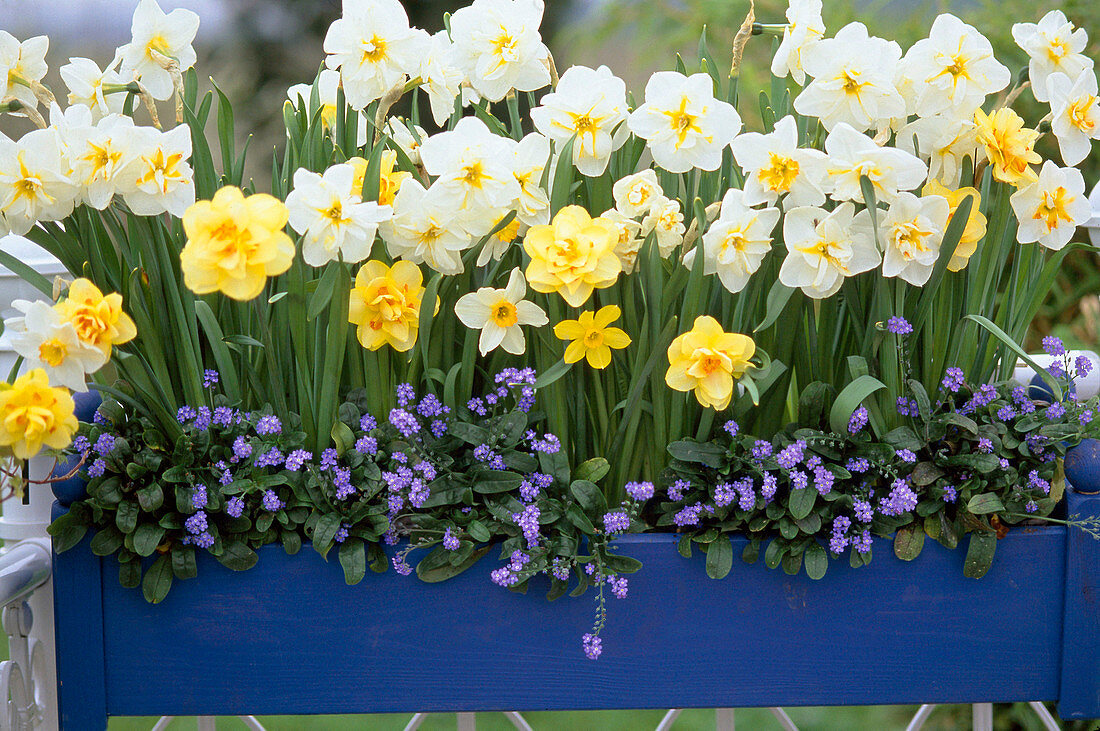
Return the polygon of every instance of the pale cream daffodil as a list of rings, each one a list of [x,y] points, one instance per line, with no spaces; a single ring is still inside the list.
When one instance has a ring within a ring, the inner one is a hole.
[[[823,38],[826,29],[822,17],[822,0],[790,0],[786,15],[788,23],[779,46],[771,62],[771,73],[781,79],[789,74],[795,82],[801,86],[805,84],[806,74],[803,65],[803,56],[807,49]]]
[[[1085,160],[1091,151],[1092,140],[1100,138],[1100,106],[1098,102],[1098,89],[1096,75],[1092,70],[1084,70],[1074,81],[1059,71],[1048,76],[1048,92],[1052,116],[1051,127],[1056,138],[1063,161],[1066,165],[1074,166]]]
[[[110,204],[121,183],[130,179],[134,174],[138,161],[138,149],[133,143],[136,128],[131,117],[113,113],[103,118],[93,127],[82,128],[84,132],[77,140],[70,136],[67,142],[71,179],[80,189],[79,197],[81,201],[98,210],[103,210]],[[73,106],[68,111],[76,109],[87,110],[85,106]],[[91,121],[90,109],[87,113],[87,120]]]
[[[188,163],[192,150],[191,132],[187,125],[182,124],[166,132],[160,132],[152,128],[135,127],[132,141],[137,151],[138,160],[127,179],[119,181],[117,192],[122,193],[126,203],[135,214],[147,216],[167,212],[176,217],[182,217],[184,213],[195,201],[195,188],[192,169]]]
[[[441,193],[456,210],[462,226],[474,236],[484,236],[492,229],[494,220],[510,207],[521,193],[513,168],[515,142],[492,133],[481,120],[475,117],[463,117],[453,130],[433,135],[424,141],[421,147],[421,158],[426,171],[437,178],[433,186],[441,188]]]
[[[976,159],[979,146],[976,127],[972,118],[961,118],[948,114],[939,114],[934,116],[918,118],[898,130],[896,144],[897,148],[911,154],[919,151],[921,159],[926,160],[929,167],[928,179],[939,180],[950,187],[957,187],[960,182],[964,159],[969,157],[972,161]],[[917,142],[914,148],[914,136]]]
[[[124,77],[136,76],[152,97],[159,100],[167,100],[172,96],[174,89],[172,76],[165,66],[167,60],[176,61],[181,73],[191,68],[197,59],[192,45],[199,26],[199,16],[190,10],[178,8],[166,14],[155,0],[141,0],[134,13],[131,27],[132,37],[130,43],[119,49],[121,60],[120,71]]]
[[[44,301],[15,300],[12,305],[22,315],[4,321],[4,329],[10,336],[11,348],[24,359],[26,368],[30,370],[39,368],[44,369],[49,377],[50,382],[80,392],[87,391],[87,376],[99,370],[109,358],[101,349],[81,340],[72,322],[65,319],[57,309]]]
[[[1049,102],[1048,78],[1051,74],[1060,72],[1075,80],[1083,72],[1093,68],[1093,60],[1084,54],[1088,42],[1087,33],[1083,28],[1076,28],[1061,10],[1051,10],[1037,23],[1018,23],[1013,25],[1011,30],[1014,41],[1029,55],[1029,77],[1033,94],[1039,102]]]
[[[637,257],[644,239],[641,235],[642,224],[632,218],[626,216],[619,209],[613,208],[603,213],[600,217],[610,222],[618,229],[619,235],[614,248],[614,254],[618,257],[624,274],[629,274],[633,272],[637,264]]]
[[[433,35],[420,63],[418,74],[422,82],[420,88],[428,94],[430,107],[434,121],[441,127],[445,126],[455,109],[455,100],[460,95],[461,85],[466,78],[456,64],[454,47],[445,31],[440,31]]]
[[[915,114],[923,117],[946,112],[954,112],[955,116],[969,118],[989,94],[998,92],[1007,87],[1011,80],[1011,72],[995,58],[992,45],[979,31],[953,15],[946,13],[938,16],[934,21],[928,38],[917,41],[906,54],[902,64],[913,81],[913,90],[916,94]]]
[[[846,201],[830,212],[816,207],[798,207],[786,212],[783,227],[784,242],[788,251],[779,272],[779,279],[785,286],[801,288],[805,295],[814,299],[825,299],[838,291],[846,278],[877,267],[882,259],[872,235],[853,226],[854,205]]]
[[[38,104],[38,98],[32,86],[40,84],[48,69],[45,59],[49,44],[48,36],[36,36],[20,42],[8,32],[0,30],[0,100],[12,96],[25,106],[35,108]]]
[[[601,176],[606,170],[612,153],[623,145],[627,138],[625,127],[621,126],[628,114],[625,82],[617,77],[605,65],[595,69],[574,65],[563,74],[555,90],[543,97],[539,106],[531,110],[531,118],[537,130],[560,146],[573,139],[572,156],[574,165],[581,174],[591,177]]]
[[[831,131],[826,139],[825,146],[828,157],[828,191],[833,199],[840,201],[849,200],[865,203],[860,178],[866,176],[872,183],[878,202],[890,203],[900,191],[909,191],[919,188],[928,177],[928,166],[914,155],[897,148],[879,146],[870,138],[845,123],[840,123]]]
[[[612,190],[616,210],[626,217],[631,219],[647,216],[656,203],[664,198],[663,191],[658,181],[656,173],[653,169],[648,168],[642,171],[627,176],[615,182]]]
[[[367,0],[363,2],[343,1],[343,15],[330,25],[323,42],[323,49],[327,55],[325,62],[329,69],[339,70],[346,100],[353,109],[361,110],[417,73],[430,45],[430,38],[426,32],[411,27],[403,5],[397,0]]]
[[[878,223],[879,239],[885,249],[882,272],[885,277],[897,277],[914,286],[923,286],[928,280],[939,257],[942,240],[950,211],[949,203],[946,198],[936,195],[918,197],[910,193],[900,193],[884,214],[880,210]],[[856,215],[853,224],[864,236],[874,237],[873,225],[869,211],[865,209]]]
[[[455,62],[479,98],[493,102],[500,101],[511,91],[534,91],[550,85],[549,52],[539,33],[544,9],[541,4],[523,0],[475,0],[472,4],[454,11],[450,23],[451,36],[455,49]]]
[[[1010,201],[1019,223],[1017,238],[1018,243],[1038,243],[1052,250],[1062,249],[1072,238],[1077,228],[1092,217],[1092,209],[1087,196],[1083,176],[1077,168],[1061,167],[1049,159],[1043,165],[1036,180],[1013,194]]]
[[[16,143],[0,134],[0,233],[26,234],[37,221],[61,220],[73,210],[78,191],[68,176],[69,168],[58,130],[54,128],[29,131]]]
[[[474,292],[464,295],[456,302],[455,313],[467,328],[481,330],[478,345],[482,356],[499,347],[516,356],[525,353],[525,342],[521,327],[526,325],[543,326],[549,323],[547,315],[540,307],[524,299],[527,290],[526,281],[520,269],[515,267],[511,273],[506,287],[502,289],[483,287]]]
[[[112,69],[102,70],[91,58],[70,58],[70,62],[59,69],[59,73],[69,90],[68,101],[70,105],[85,105],[91,110],[93,123],[108,115],[122,113],[126,97],[126,93],[105,93],[104,85],[122,85],[126,83],[122,76]]]
[[[392,207],[365,200],[354,192],[355,169],[349,162],[330,166],[322,175],[300,167],[293,176],[294,189],[286,196],[289,226],[302,236],[302,259],[310,266],[319,267],[331,261],[340,260],[346,263],[358,263],[370,257],[378,226],[392,217]]]
[[[671,199],[661,196],[653,204],[648,215],[641,222],[641,233],[647,237],[651,232],[655,235],[658,248],[661,258],[667,258],[682,243],[686,229],[684,222],[684,217],[680,202],[676,199]]]
[[[722,161],[722,152],[741,130],[742,120],[732,105],[714,98],[712,79],[707,73],[698,73],[689,77],[677,72],[656,72],[650,79],[645,88],[645,103],[633,112],[628,119],[628,127],[637,136],[645,139],[656,164],[669,172],[682,173],[695,168],[710,171],[717,170]]]
[[[526,226],[543,225],[548,224],[550,217],[550,202],[548,193],[542,186],[542,177],[551,155],[551,145],[549,139],[538,133],[530,133],[521,139],[514,147],[513,173],[520,189],[513,208],[517,211],[517,220]]]
[[[746,133],[737,137],[732,144],[733,156],[745,173],[744,202],[748,207],[765,203],[774,204],[782,196],[788,207],[824,204],[827,172],[827,156],[819,150],[799,148],[797,125],[794,116],[786,116],[775,124],[774,130],[768,134]]]
[[[415,179],[409,179],[400,187],[393,205],[394,212],[391,219],[381,224],[379,232],[391,256],[409,261],[416,264],[425,263],[434,270],[447,276],[463,272],[462,252],[474,244],[471,237],[456,220],[455,210],[439,195],[440,189],[433,186],[426,189]]]
[[[756,209],[749,206],[744,192],[733,187],[724,195],[719,216],[702,237],[704,257],[704,274],[717,274],[723,286],[731,293],[740,292],[759,268],[772,247],[772,233],[780,218],[779,209],[772,207]]]
[[[905,100],[895,87],[894,78],[902,52],[897,43],[870,36],[862,23],[854,22],[841,29],[834,38],[821,40],[805,50],[803,57],[804,70],[814,79],[794,99],[794,109],[802,115],[818,117],[827,130],[831,130],[841,123],[847,123],[860,132],[880,125],[905,114],[906,108]]]

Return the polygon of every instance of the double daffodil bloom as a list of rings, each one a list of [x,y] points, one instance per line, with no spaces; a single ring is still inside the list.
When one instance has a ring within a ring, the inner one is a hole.
[[[131,42],[121,48],[121,73],[131,79],[135,74],[154,99],[167,100],[172,96],[174,89],[172,76],[166,66],[171,61],[176,62],[181,73],[192,67],[197,57],[192,45],[199,26],[199,15],[189,10],[177,8],[166,15],[155,0],[141,0],[133,16]]]
[[[923,188],[922,195],[944,197],[948,202],[950,211],[947,223],[948,226],[963,200],[969,197],[973,198],[971,209],[964,231],[948,265],[949,270],[955,272],[965,269],[971,257],[975,253],[978,242],[986,235],[987,220],[981,209],[981,196],[979,191],[972,187],[965,187],[952,190],[944,186],[938,180],[932,180]]]
[[[1074,80],[1059,72],[1049,76],[1048,85],[1052,117],[1052,130],[1056,137],[1064,164],[1073,166],[1083,161],[1091,153],[1092,140],[1100,139],[1100,107],[1096,75],[1092,70],[1085,70]]]
[[[606,288],[613,284],[623,268],[615,252],[620,235],[619,228],[611,222],[600,218],[593,219],[583,207],[568,206],[560,210],[549,225],[532,227],[524,240],[524,248],[531,260],[526,271],[527,279],[535,290],[541,292],[558,292],[570,306],[579,307],[585,303],[596,288]]]
[[[560,146],[573,139],[572,158],[577,170],[587,177],[601,176],[606,170],[612,153],[623,145],[627,138],[627,134],[614,134],[627,117],[626,86],[624,81],[614,76],[608,67],[602,66],[595,70],[584,66],[573,66],[563,74],[554,92],[543,96],[540,106],[531,110],[531,118],[538,130]]]
[[[0,447],[9,449],[16,458],[26,460],[36,456],[44,446],[60,450],[70,445],[79,423],[74,414],[75,406],[74,400],[67,390],[50,386],[46,371],[37,369],[17,378],[13,384],[0,384]]]
[[[831,212],[815,207],[799,207],[787,212],[783,225],[784,241],[788,251],[779,273],[779,279],[785,286],[801,288],[806,296],[816,299],[823,299],[837,293],[846,278],[878,266],[881,261],[881,255],[875,244],[873,232],[853,226],[854,205],[846,201]]]
[[[1084,54],[1088,39],[1085,29],[1075,27],[1061,10],[1051,10],[1037,23],[1018,23],[1013,25],[1011,30],[1014,41],[1029,55],[1029,75],[1032,92],[1039,102],[1049,102],[1048,77],[1055,73],[1063,73],[1073,80],[1086,70],[1093,68],[1093,60]]]
[[[621,309],[613,304],[602,308],[595,312],[589,311],[582,312],[576,320],[565,320],[554,326],[554,333],[559,339],[570,342],[564,353],[564,362],[572,364],[584,357],[590,366],[596,369],[604,369],[611,363],[611,349],[622,349],[630,345],[631,339],[622,329],[609,326],[621,316]]]
[[[372,260],[365,263],[358,271],[349,298],[349,322],[357,326],[357,337],[362,346],[373,351],[387,344],[400,353],[411,349],[417,340],[421,305],[425,290],[421,271],[414,263],[400,260],[390,267],[380,261]]]
[[[691,330],[676,337],[668,348],[667,355],[670,364],[665,376],[666,384],[674,390],[685,392],[692,391],[702,406],[721,411],[728,407],[733,395],[734,381],[742,376],[751,365],[751,360],[755,352],[755,344],[750,337],[740,334],[725,332],[717,320],[709,316],[701,316],[696,319]]]
[[[988,116],[980,109],[975,112],[975,118],[978,142],[984,146],[995,179],[1020,187],[1035,180],[1036,176],[1030,165],[1040,163],[1043,159],[1032,149],[1039,136],[1037,131],[1024,127],[1023,119],[1011,108],[1003,107]]]

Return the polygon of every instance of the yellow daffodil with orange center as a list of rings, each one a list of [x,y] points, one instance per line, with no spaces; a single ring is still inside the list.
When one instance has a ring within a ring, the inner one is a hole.
[[[1037,131],[1025,127],[1022,118],[1012,109],[1006,107],[997,110],[991,115],[986,115],[980,108],[974,113],[978,140],[985,148],[988,159],[993,168],[993,177],[998,180],[1012,184],[1019,187],[1036,179],[1036,173],[1030,168],[1030,164],[1039,164],[1043,159],[1032,149],[1039,136]]]
[[[0,384],[0,447],[9,449],[16,458],[26,460],[36,456],[44,446],[54,449],[63,449],[69,446],[79,425],[74,413],[74,400],[65,388],[50,387],[48,377],[44,369],[36,369],[18,378],[13,384]]]
[[[361,345],[370,350],[377,350],[386,344],[400,352],[408,351],[415,343],[418,335],[420,309],[424,291],[422,273],[416,265],[407,261],[398,261],[391,267],[377,260],[367,261],[359,270],[350,294],[349,322],[358,326],[357,334]]]
[[[610,287],[622,271],[620,260],[614,253],[619,237],[619,229],[614,223],[602,218],[592,218],[586,210],[579,206],[567,206],[558,212],[550,224],[532,227],[525,238],[524,248],[531,260],[526,271],[526,278],[534,290],[545,293],[558,292],[570,306],[579,307],[587,301],[594,289]]]
[[[576,320],[565,320],[554,326],[554,333],[559,339],[570,342],[563,357],[566,363],[574,363],[585,357],[591,367],[598,369],[606,368],[611,362],[611,349],[621,349],[630,345],[631,339],[622,329],[609,326],[622,315],[619,306],[606,306],[595,312],[588,311],[582,312]]]
[[[63,319],[72,324],[80,341],[98,349],[109,359],[113,346],[129,342],[137,335],[135,323],[122,309],[124,299],[117,292],[105,296],[89,279],[79,278],[70,285],[67,297],[54,307]],[[44,354],[54,357],[60,354],[52,351]],[[49,358],[43,357],[43,362],[50,362]]]
[[[187,209],[182,220],[188,240],[179,256],[186,286],[198,295],[218,291],[235,300],[244,301],[252,300],[262,292],[268,277],[282,274],[289,269],[295,254],[295,246],[284,230],[288,220],[288,210],[283,202],[267,194],[244,195],[239,188],[227,186],[217,191],[211,201],[198,201]]]
[[[986,235],[987,219],[980,209],[981,201],[980,191],[972,187],[965,187],[954,190],[947,188],[939,180],[932,180],[921,190],[924,196],[941,196],[948,201],[950,209],[948,225],[962,201],[969,196],[973,197],[971,211],[961,238],[948,265],[949,270],[955,272],[965,269],[976,250],[978,242]]]
[[[755,352],[755,344],[750,337],[740,334],[725,332],[714,317],[703,316],[696,318],[691,330],[676,337],[668,348],[669,367],[665,375],[666,385],[675,390],[684,392],[693,391],[700,405],[720,411],[726,409],[732,399],[734,381],[742,376],[751,365],[751,360]]]

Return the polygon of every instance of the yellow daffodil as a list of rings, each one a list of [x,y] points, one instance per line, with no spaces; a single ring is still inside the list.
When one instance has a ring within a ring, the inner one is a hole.
[[[73,436],[78,427],[78,421],[74,415],[75,402],[67,390],[50,386],[46,371],[37,369],[20,377],[12,384],[0,384],[0,447],[8,448],[16,458],[25,460],[36,456],[44,445],[53,449],[63,449],[71,444]]]
[[[1042,159],[1033,149],[1035,143],[1039,136],[1037,131],[1025,127],[1022,118],[1012,109],[1006,107],[997,110],[991,115],[987,115],[979,108],[975,113],[978,140],[985,148],[989,162],[993,167],[993,177],[998,180],[1012,184],[1018,187],[1036,181],[1036,174],[1028,165],[1041,163]]]
[[[971,256],[975,253],[978,242],[985,236],[987,220],[980,210],[981,200],[980,192],[976,188],[968,187],[952,190],[944,186],[937,180],[930,180],[921,193],[925,196],[941,196],[949,201],[950,215],[947,226],[962,201],[968,196],[973,196],[972,208],[965,228],[961,238],[948,265],[949,271],[960,271],[965,269]]]
[[[594,313],[590,311],[582,312],[577,320],[565,320],[554,326],[554,333],[559,339],[572,342],[567,346],[564,356],[565,363],[574,363],[584,357],[592,368],[605,369],[611,362],[611,350],[625,348],[631,343],[631,339],[622,329],[609,326],[622,315],[619,306],[610,305],[602,308]]]
[[[198,295],[219,291],[236,300],[245,301],[253,299],[261,293],[268,277],[282,274],[289,269],[295,254],[295,246],[283,229],[287,225],[288,211],[283,202],[268,194],[257,194],[246,197],[237,187],[227,186],[220,189],[210,201],[198,201],[187,209],[182,220],[188,240],[179,256],[186,286]]]
[[[587,211],[579,206],[567,206],[557,213],[550,225],[532,227],[525,238],[524,249],[532,259],[526,271],[527,279],[533,289],[540,292],[558,292],[570,306],[579,307],[586,302],[595,288],[607,288],[614,283],[622,269],[620,261],[614,252],[621,233],[615,224],[602,218],[591,218]]]
[[[415,343],[418,335],[420,309],[424,291],[422,273],[416,265],[407,261],[399,261],[390,267],[376,259],[365,263],[357,273],[354,286],[350,293],[349,322],[358,326],[357,334],[361,345],[370,350],[377,350],[387,344],[400,352],[408,351]]]
[[[685,392],[693,391],[700,404],[720,411],[726,409],[732,399],[734,380],[741,377],[751,365],[751,359],[755,352],[755,344],[750,337],[740,334],[724,332],[720,324],[713,317],[701,316],[696,319],[691,330],[676,337],[668,348],[669,367],[665,376],[666,383],[672,389]]]
[[[391,150],[383,151],[380,162],[379,183],[377,202],[380,205],[393,205],[396,195],[404,181],[411,178],[411,173],[394,169],[397,161],[396,151]],[[352,167],[354,171],[352,186],[352,195],[360,199],[363,195],[363,185],[368,165],[368,161],[361,157],[352,157],[347,161]]]
[[[105,296],[89,279],[79,278],[70,285],[67,297],[55,306],[64,321],[72,324],[81,342],[99,349],[105,357],[110,358],[112,346],[130,342],[137,334],[135,323],[122,309],[123,299],[119,293],[112,293]]]

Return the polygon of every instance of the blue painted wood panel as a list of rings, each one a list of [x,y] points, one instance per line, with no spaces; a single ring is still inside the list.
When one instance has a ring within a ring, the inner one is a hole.
[[[1066,530],[1055,527],[1012,531],[999,545],[992,570],[980,581],[962,577],[964,550],[948,551],[930,542],[915,563],[897,561],[887,541],[877,541],[872,566],[854,570],[836,561],[821,582],[736,562],[728,578],[715,582],[705,576],[702,554],[688,560],[676,554],[673,536],[635,536],[622,539],[623,552],[643,560],[645,567],[630,579],[629,598],[611,601],[602,658],[588,662],[581,653],[580,636],[591,625],[595,594],[550,603],[536,590],[522,597],[490,584],[487,575],[496,563],[488,559],[453,581],[428,586],[411,577],[369,574],[359,586],[345,586],[337,561],[325,562],[309,550],[288,558],[279,547],[267,547],[255,569],[237,575],[203,556],[198,580],[177,582],[163,605],[146,605],[138,591],[119,588],[112,562],[101,575],[108,712],[113,715],[261,714],[865,704],[1057,699],[1060,691]]]

